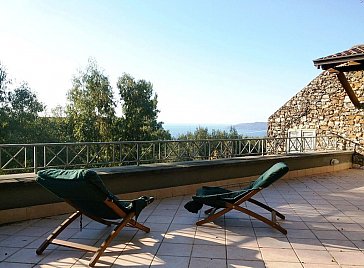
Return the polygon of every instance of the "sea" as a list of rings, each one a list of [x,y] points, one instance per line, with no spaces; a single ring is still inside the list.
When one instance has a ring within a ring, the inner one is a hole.
[[[251,124],[247,124],[245,127],[244,124],[235,125],[223,124],[186,124],[168,123],[164,123],[163,128],[169,131],[172,137],[176,138],[181,135],[189,132],[194,133],[196,129],[201,128],[207,128],[209,132],[216,130],[225,131],[229,132],[230,128],[234,127],[240,135],[251,137],[265,137],[267,132],[266,127],[261,127],[261,129],[257,129],[256,127],[250,127]]]

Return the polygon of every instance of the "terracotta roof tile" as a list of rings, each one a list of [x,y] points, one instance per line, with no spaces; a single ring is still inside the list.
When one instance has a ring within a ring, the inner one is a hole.
[[[319,58],[320,59],[315,60],[315,61],[319,60],[328,59],[333,59],[339,57],[351,56],[353,55],[364,54],[364,44],[359,44],[361,45],[356,45],[349,49],[338,53],[334,54]]]
[[[344,64],[350,61],[363,62],[364,60],[364,44],[358,44],[360,45],[356,45],[349,49],[338,53],[319,58],[313,61],[315,66],[319,68],[321,67],[323,69],[329,68],[343,64]]]

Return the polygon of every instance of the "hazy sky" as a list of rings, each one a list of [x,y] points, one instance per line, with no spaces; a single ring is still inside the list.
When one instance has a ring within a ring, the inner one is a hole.
[[[67,91],[72,87],[72,76],[85,67],[90,57],[94,58],[109,78],[115,91],[117,78],[125,72],[137,78],[151,81],[158,96],[159,120],[169,123],[223,123],[232,124],[244,122],[266,121],[268,117],[320,73],[313,65],[311,60],[347,49],[356,44],[364,43],[364,3],[360,0],[239,0],[202,1],[142,0],[93,1],[89,0],[32,0],[26,1],[0,0],[0,62],[5,65],[10,76],[19,82],[25,79],[49,110],[58,104],[65,106]]]

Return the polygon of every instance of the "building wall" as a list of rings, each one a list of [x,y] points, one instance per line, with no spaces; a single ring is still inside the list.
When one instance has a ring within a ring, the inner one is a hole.
[[[268,137],[287,137],[288,129],[314,129],[317,135],[327,135],[334,133],[341,135],[351,140],[357,141],[364,145],[364,110],[355,108],[340,83],[335,74],[330,74],[326,71],[324,71],[293,97],[272,115],[268,118]],[[345,74],[351,86],[361,102],[364,102],[364,71],[345,73]]]

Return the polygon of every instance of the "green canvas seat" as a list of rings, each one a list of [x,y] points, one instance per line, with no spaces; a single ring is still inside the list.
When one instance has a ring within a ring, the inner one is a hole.
[[[109,191],[95,171],[82,169],[72,170],[48,169],[39,171],[36,178],[37,182],[48,190],[64,200],[69,204],[74,207],[77,211],[68,218],[58,227],[54,231],[35,252],[39,255],[46,249],[49,244],[54,244],[93,252],[95,253],[90,262],[90,266],[94,265],[112,240],[116,237],[123,227],[128,226],[134,227],[149,233],[149,228],[137,222],[136,220],[141,211],[155,199],[152,197],[147,197],[143,196],[137,199],[131,200],[120,200]],[[56,238],[68,225],[82,215],[83,214],[94,220],[107,225],[113,224],[117,226],[99,248],[57,239]]]
[[[274,165],[266,171],[256,180],[252,182],[249,186],[237,191],[233,191],[219,187],[213,187],[205,186],[197,190],[196,195],[192,197],[193,200],[185,204],[186,209],[191,212],[196,213],[205,205],[212,207],[205,212],[205,213],[210,215],[208,217],[197,222],[197,226],[214,220],[228,212],[234,209],[247,214],[260,220],[270,225],[285,234],[288,232],[278,224],[276,220],[276,215],[282,219],[286,219],[283,215],[274,209],[252,198],[256,194],[282,177],[288,172],[289,168],[285,163],[281,162]],[[250,202],[271,212],[272,219],[270,220],[246,208],[239,206],[246,201]]]

